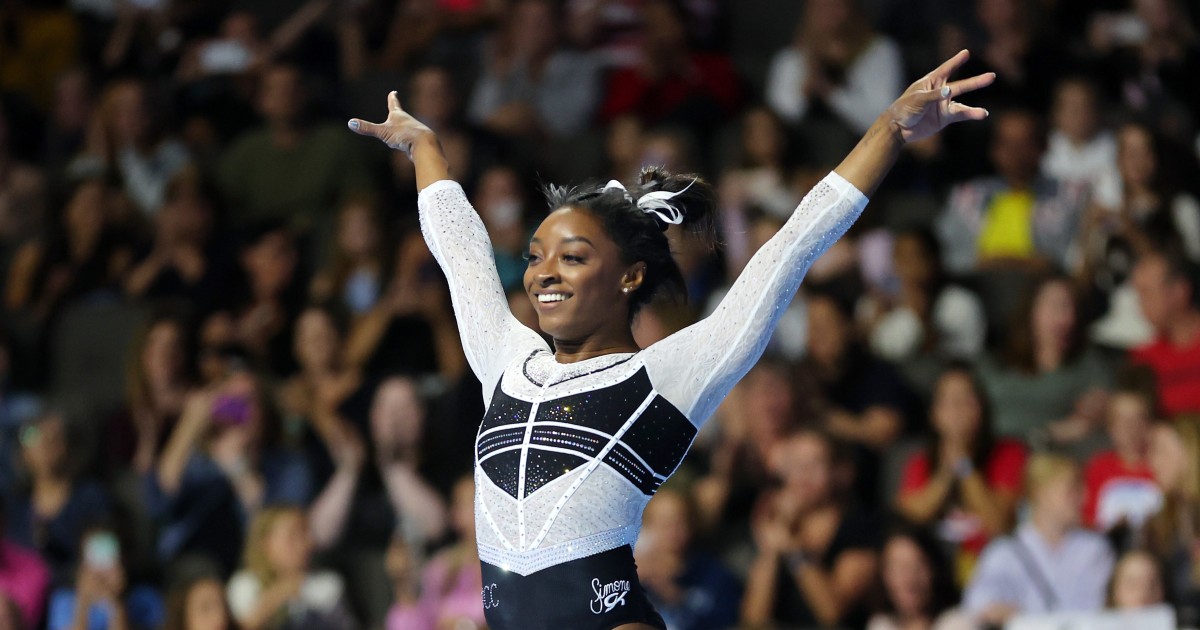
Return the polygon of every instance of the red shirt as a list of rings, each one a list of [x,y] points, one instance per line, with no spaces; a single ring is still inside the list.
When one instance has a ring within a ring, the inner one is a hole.
[[[1113,451],[1109,450],[1097,454],[1090,459],[1085,470],[1086,498],[1083,515],[1084,525],[1106,531],[1124,518],[1140,522],[1156,513],[1162,506],[1162,494],[1147,463],[1143,461],[1130,467]]]
[[[994,445],[982,473],[989,488],[994,491],[1002,491],[1015,495],[1020,495],[1025,463],[1027,455],[1025,447],[1018,441],[1002,439]],[[988,543],[988,535],[979,518],[959,505],[953,505],[938,525],[939,535],[943,538],[960,544],[965,551],[978,554]],[[900,497],[921,491],[932,476],[929,459],[923,450],[914,455],[905,466],[900,486]]]
[[[1132,357],[1135,362],[1149,366],[1157,376],[1160,412],[1167,417],[1173,417],[1190,412],[1200,412],[1200,335],[1187,346],[1177,347],[1163,338],[1133,351]]]
[[[697,52],[691,56],[691,66],[684,74],[674,74],[653,80],[647,77],[637,68],[625,68],[613,71],[608,82],[606,97],[600,109],[600,119],[607,123],[623,115],[632,114],[651,124],[674,121],[678,118],[691,118],[697,115],[714,115],[701,103],[712,102],[720,109],[714,114],[729,114],[738,106],[741,97],[740,82],[732,64],[725,56]]]

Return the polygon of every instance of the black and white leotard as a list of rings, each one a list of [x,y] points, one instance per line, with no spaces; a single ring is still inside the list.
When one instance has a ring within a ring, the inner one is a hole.
[[[560,365],[546,342],[512,316],[495,267],[491,244],[483,224],[457,183],[443,179],[422,190],[419,199],[421,227],[428,245],[446,275],[467,361],[482,384],[487,411],[476,438],[476,532],[484,573],[484,606],[490,628],[609,628],[632,620],[662,626],[641,595],[630,552],[639,532],[643,509],[660,484],[676,470],[699,428],[761,354],[778,319],[794,295],[809,265],[847,230],[868,202],[864,195],[836,173],[829,174],[806,197],[781,230],[756,253],[712,315],[636,353],[613,354]]]

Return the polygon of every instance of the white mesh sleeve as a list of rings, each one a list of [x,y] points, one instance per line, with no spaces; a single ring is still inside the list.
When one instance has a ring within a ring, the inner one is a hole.
[[[483,386],[485,403],[490,402],[490,397],[506,365],[517,355],[547,346],[540,336],[520,323],[511,313],[496,268],[492,246],[483,222],[469,202],[459,184],[449,180],[440,180],[420,191],[418,205],[422,232],[430,249],[446,276],[463,347],[469,365]]]
[[[652,345],[643,352],[648,373],[657,390],[697,425],[701,425],[714,411],[736,382],[741,379],[761,355],[780,317],[794,296],[811,263],[840,238],[861,213],[869,199],[837,173],[830,173],[810,191],[786,223],[751,259],[714,312],[704,319]]]

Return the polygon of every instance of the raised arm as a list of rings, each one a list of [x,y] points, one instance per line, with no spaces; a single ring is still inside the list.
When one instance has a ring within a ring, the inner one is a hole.
[[[712,315],[646,349],[646,365],[658,390],[697,424],[704,422],[732,387],[759,358],[777,322],[813,261],[841,237],[862,211],[868,200],[891,168],[904,144],[932,135],[953,122],[985,119],[987,111],[958,104],[953,97],[991,84],[994,73],[951,82],[948,77],[969,58],[964,50],[912,85],[879,118],[839,166],[812,189],[780,231],[755,254]],[[690,360],[680,365],[679,356],[687,356]]]
[[[386,122],[377,124],[355,119],[350,120],[348,126],[357,133],[377,138],[393,149],[404,151],[414,162],[419,198],[420,224],[427,243],[446,276],[465,354],[472,369],[481,382],[487,399],[509,360],[520,352],[546,346],[538,335],[520,323],[511,313],[497,273],[491,242],[482,220],[469,203],[461,187],[450,179],[446,160],[435,134],[401,108],[396,92],[388,95],[389,114]]]

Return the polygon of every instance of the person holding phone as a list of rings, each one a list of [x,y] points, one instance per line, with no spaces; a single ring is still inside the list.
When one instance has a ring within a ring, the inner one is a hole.
[[[152,630],[158,628],[165,620],[165,607],[159,590],[146,585],[130,586],[122,544],[114,529],[107,526],[98,526],[87,529],[81,540],[82,555],[73,586],[57,589],[50,597],[46,626],[47,630]]]
[[[264,505],[283,503],[307,505],[314,491],[310,467],[301,455],[283,447],[279,420],[260,378],[248,371],[237,369],[215,387],[189,394],[180,421],[166,444],[157,467],[144,478],[145,500],[161,526],[157,548],[161,559],[168,562],[181,553],[192,551],[207,553],[229,572],[237,565],[245,524]]]

